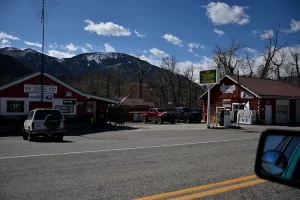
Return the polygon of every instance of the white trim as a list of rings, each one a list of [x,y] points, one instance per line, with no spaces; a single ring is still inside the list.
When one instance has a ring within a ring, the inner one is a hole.
[[[256,94],[252,91],[246,87],[244,86],[240,83],[230,77],[231,76],[226,75],[224,76],[220,79],[220,83],[226,76],[228,78],[237,84],[244,89],[255,95],[256,97],[260,98],[260,96]],[[199,99],[200,99],[208,92],[206,91],[207,92],[203,93]],[[213,84],[210,89],[212,89],[216,85],[218,84]],[[240,97],[240,94],[239,95]]]
[[[236,103],[232,103],[232,107],[231,110],[234,111],[233,107],[235,106],[233,105],[245,105],[247,103],[238,103],[234,102]]]
[[[40,72],[36,72],[36,73],[30,75],[23,78],[10,83],[2,86],[1,88],[0,86],[0,90],[2,90],[10,87],[20,83],[27,80],[37,76],[41,74]]]

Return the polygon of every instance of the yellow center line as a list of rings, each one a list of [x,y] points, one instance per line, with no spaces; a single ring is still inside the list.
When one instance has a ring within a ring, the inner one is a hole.
[[[222,186],[234,183],[245,181],[257,178],[259,178],[255,175],[249,175],[251,176],[247,176],[233,179],[215,183],[199,186],[176,191],[170,192],[165,193],[151,196],[134,199],[137,200],[149,200],[160,199],[168,197],[176,196],[185,194],[197,191],[211,188],[215,187]]]
[[[173,200],[190,200],[198,198],[202,198],[203,197],[215,195],[221,193],[227,192],[229,191],[238,189],[255,185],[266,182],[266,180],[258,179],[259,180],[255,180],[238,184],[227,186],[220,188],[211,190],[198,193],[186,196],[170,199]]]

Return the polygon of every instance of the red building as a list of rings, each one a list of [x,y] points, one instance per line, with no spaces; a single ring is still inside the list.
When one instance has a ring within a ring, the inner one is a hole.
[[[249,102],[251,110],[256,110],[256,124],[300,124],[300,88],[294,85],[285,82],[273,80],[268,80],[245,77],[239,77],[231,75],[226,75],[220,80],[220,84],[216,84],[211,87],[211,120],[214,121],[216,114],[221,109],[225,109],[235,111],[235,121],[236,119],[237,110],[244,109],[244,105]],[[207,92],[200,97],[203,101],[203,116],[206,116],[207,108]]]
[[[41,79],[41,73],[38,72],[18,79],[0,87],[0,100],[1,104],[0,109],[0,116],[2,117],[25,116],[29,114],[29,111],[35,108],[53,108],[60,109],[63,114],[66,118],[76,118],[84,117],[87,111],[94,112],[95,120],[97,121],[101,120],[106,121],[108,117],[108,105],[115,104],[119,104],[118,100],[102,97],[92,95],[82,92],[75,88],[44,72],[43,91],[43,100],[41,100],[41,87],[40,83]]]

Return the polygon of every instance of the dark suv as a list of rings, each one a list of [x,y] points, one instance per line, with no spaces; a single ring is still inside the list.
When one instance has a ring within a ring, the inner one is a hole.
[[[202,119],[202,115],[201,112],[197,111],[194,109],[187,107],[176,107],[172,110],[174,110],[176,116],[176,120],[179,121],[183,121],[187,123],[194,122],[201,123]]]

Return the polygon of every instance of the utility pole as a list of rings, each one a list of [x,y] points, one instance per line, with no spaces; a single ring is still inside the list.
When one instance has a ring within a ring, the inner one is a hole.
[[[45,0],[43,0],[42,5],[42,13],[41,17],[42,29],[42,58],[41,62],[42,66],[41,73],[41,102],[43,102],[44,90],[44,25],[45,19],[44,10]]]

